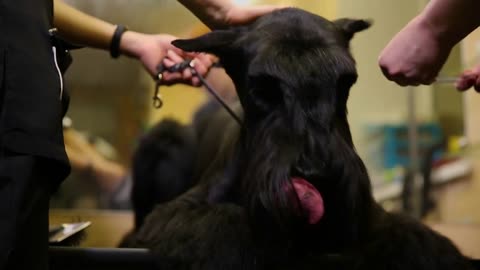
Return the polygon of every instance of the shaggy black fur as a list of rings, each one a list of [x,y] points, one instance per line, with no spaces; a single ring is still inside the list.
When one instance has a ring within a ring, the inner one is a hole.
[[[135,215],[135,227],[140,228],[143,224],[144,219],[152,210],[155,205],[172,200],[186,190],[192,185],[193,173],[192,167],[195,156],[197,139],[192,127],[183,125],[173,120],[167,119],[156,125],[141,138],[133,157],[132,172],[133,181],[132,194],[132,202]]]
[[[204,138],[210,140],[200,144],[210,155],[197,157],[202,164],[197,171],[194,186],[174,200],[157,206],[132,238],[129,246],[150,248],[157,257],[161,269],[392,269],[425,270],[470,269],[470,265],[449,240],[416,221],[408,218],[387,213],[374,201],[366,168],[355,151],[348,124],[346,104],[350,88],[357,79],[355,63],[349,51],[349,42],[354,34],[369,27],[370,23],[364,20],[342,19],[331,22],[321,17],[298,9],[288,8],[264,16],[249,26],[217,31],[192,40],[177,40],[173,44],[184,50],[207,52],[218,55],[235,84],[244,114],[244,125],[239,132],[235,122],[220,117],[214,121],[217,125],[205,131]],[[292,177],[300,177],[309,181],[322,195],[326,213],[318,223],[309,225],[307,212],[300,206],[300,199],[292,187]]]

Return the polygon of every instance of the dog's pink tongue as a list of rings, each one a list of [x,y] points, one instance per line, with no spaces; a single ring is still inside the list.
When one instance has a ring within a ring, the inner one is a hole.
[[[308,220],[309,224],[314,224],[318,223],[324,214],[324,203],[322,197],[320,193],[314,186],[304,179],[300,178],[292,178],[293,187],[299,199],[302,208],[308,216]]]

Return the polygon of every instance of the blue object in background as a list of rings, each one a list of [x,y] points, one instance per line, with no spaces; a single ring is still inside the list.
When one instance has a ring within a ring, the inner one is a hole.
[[[391,169],[399,166],[404,167],[409,166],[410,161],[408,155],[408,147],[409,143],[408,138],[408,128],[406,124],[384,124],[380,125],[370,125],[369,128],[370,132],[379,133],[381,134],[380,138],[382,138],[381,146],[383,169]],[[426,150],[433,145],[439,143],[443,137],[442,131],[439,125],[435,123],[418,124],[418,140],[419,144],[418,147],[421,157]],[[442,151],[434,154],[437,157],[441,157]]]

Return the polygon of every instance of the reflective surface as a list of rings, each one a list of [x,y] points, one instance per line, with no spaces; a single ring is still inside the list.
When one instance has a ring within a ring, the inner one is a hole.
[[[72,159],[78,158],[72,174],[64,183],[52,201],[52,208],[98,208],[129,209],[128,198],[131,182],[129,176],[132,154],[144,131],[162,119],[169,117],[188,124],[196,109],[210,97],[201,89],[184,86],[161,87],[164,105],[160,110],[154,109],[151,103],[154,87],[153,81],[138,62],[124,57],[114,61],[106,52],[89,49],[73,51],[75,60],[66,77],[72,99],[68,116],[73,120],[72,128],[65,131],[67,149]],[[372,19],[374,23],[372,28],[356,36],[352,43],[352,52],[357,61],[359,78],[351,91],[349,101],[349,119],[355,144],[370,173],[376,197],[389,209],[403,209],[400,198],[409,166],[408,161],[401,163],[399,157],[408,155],[408,141],[405,129],[409,113],[407,91],[385,79],[377,66],[377,57],[390,38],[417,13],[426,1],[342,0],[317,1],[303,0],[299,1],[258,1],[254,3],[266,3],[294,5],[322,15],[330,19],[348,17]],[[150,33],[167,33],[182,37],[198,36],[206,31],[192,14],[175,1],[139,0],[135,1],[119,0],[98,1],[94,0],[68,0],[71,4],[88,13],[115,23],[123,24],[134,30]],[[437,84],[430,87],[421,87],[414,89],[415,115],[418,125],[428,131],[419,131],[419,140],[431,145],[443,138],[466,135],[470,138],[476,138],[475,116],[477,95],[473,93],[462,96],[447,84]],[[468,206],[476,203],[476,174],[460,173],[439,188],[435,185],[432,195],[437,206],[427,217],[432,222],[446,221],[472,223],[479,222]],[[441,75],[456,76],[468,60],[461,59],[462,55],[470,59],[474,58],[477,39],[472,39],[464,48],[456,47]],[[390,130],[394,130],[400,139],[394,142],[401,146],[397,157],[388,151]],[[479,158],[473,157],[470,168],[464,167],[464,172],[475,171]],[[419,144],[420,160],[425,157],[425,147]],[[223,89],[228,82],[217,82],[216,89]],[[438,171],[435,177],[444,179]]]

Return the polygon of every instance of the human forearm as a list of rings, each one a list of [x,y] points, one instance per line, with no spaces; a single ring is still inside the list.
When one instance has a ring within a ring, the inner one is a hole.
[[[210,28],[215,29],[225,28],[230,26],[248,24],[255,20],[261,16],[271,12],[276,9],[282,8],[282,6],[270,5],[248,6],[235,5],[232,0],[177,0],[186,7],[200,19],[204,23]]]
[[[480,1],[476,0],[431,0],[419,16],[420,21],[427,27],[443,42],[450,43],[452,46],[460,41],[471,32],[480,25],[480,17],[478,13],[480,9]]]
[[[116,26],[107,22],[84,13],[72,7],[60,0],[55,0],[54,19],[54,24],[63,38],[72,43],[89,47],[106,50],[109,50],[111,42]],[[122,36],[119,49],[121,53],[129,56],[138,58],[142,52],[141,52],[145,35],[143,34],[132,31],[127,31]]]
[[[115,30],[115,25],[109,23],[96,18],[77,10],[66,4],[61,0],[55,0],[54,11],[54,24],[63,38],[75,44],[107,50],[109,48],[111,39]]]
[[[452,48],[480,24],[480,16],[477,14],[480,7],[480,1],[476,0],[431,0],[421,13],[410,21],[401,31],[397,33],[383,50],[379,58],[379,64],[383,73],[387,79],[391,80],[402,86],[410,85],[429,84],[433,83],[448,57]]]
[[[116,26],[84,13],[66,4],[61,0],[54,0],[54,24],[63,38],[71,43],[109,51],[112,42],[112,38],[115,32]],[[119,52],[125,55],[138,59],[144,66],[151,75],[156,75],[158,66],[166,56],[168,51],[172,51],[170,55],[177,54],[180,58],[179,62],[183,61],[182,57],[185,57],[184,52],[173,46],[170,42],[176,37],[164,34],[150,35],[132,31],[126,31],[121,36],[119,44]],[[180,72],[164,75],[162,82],[168,84],[179,82],[187,82],[195,84],[195,80],[191,76],[183,75]],[[198,71],[202,74],[206,73],[212,61],[202,61],[196,58]]]

